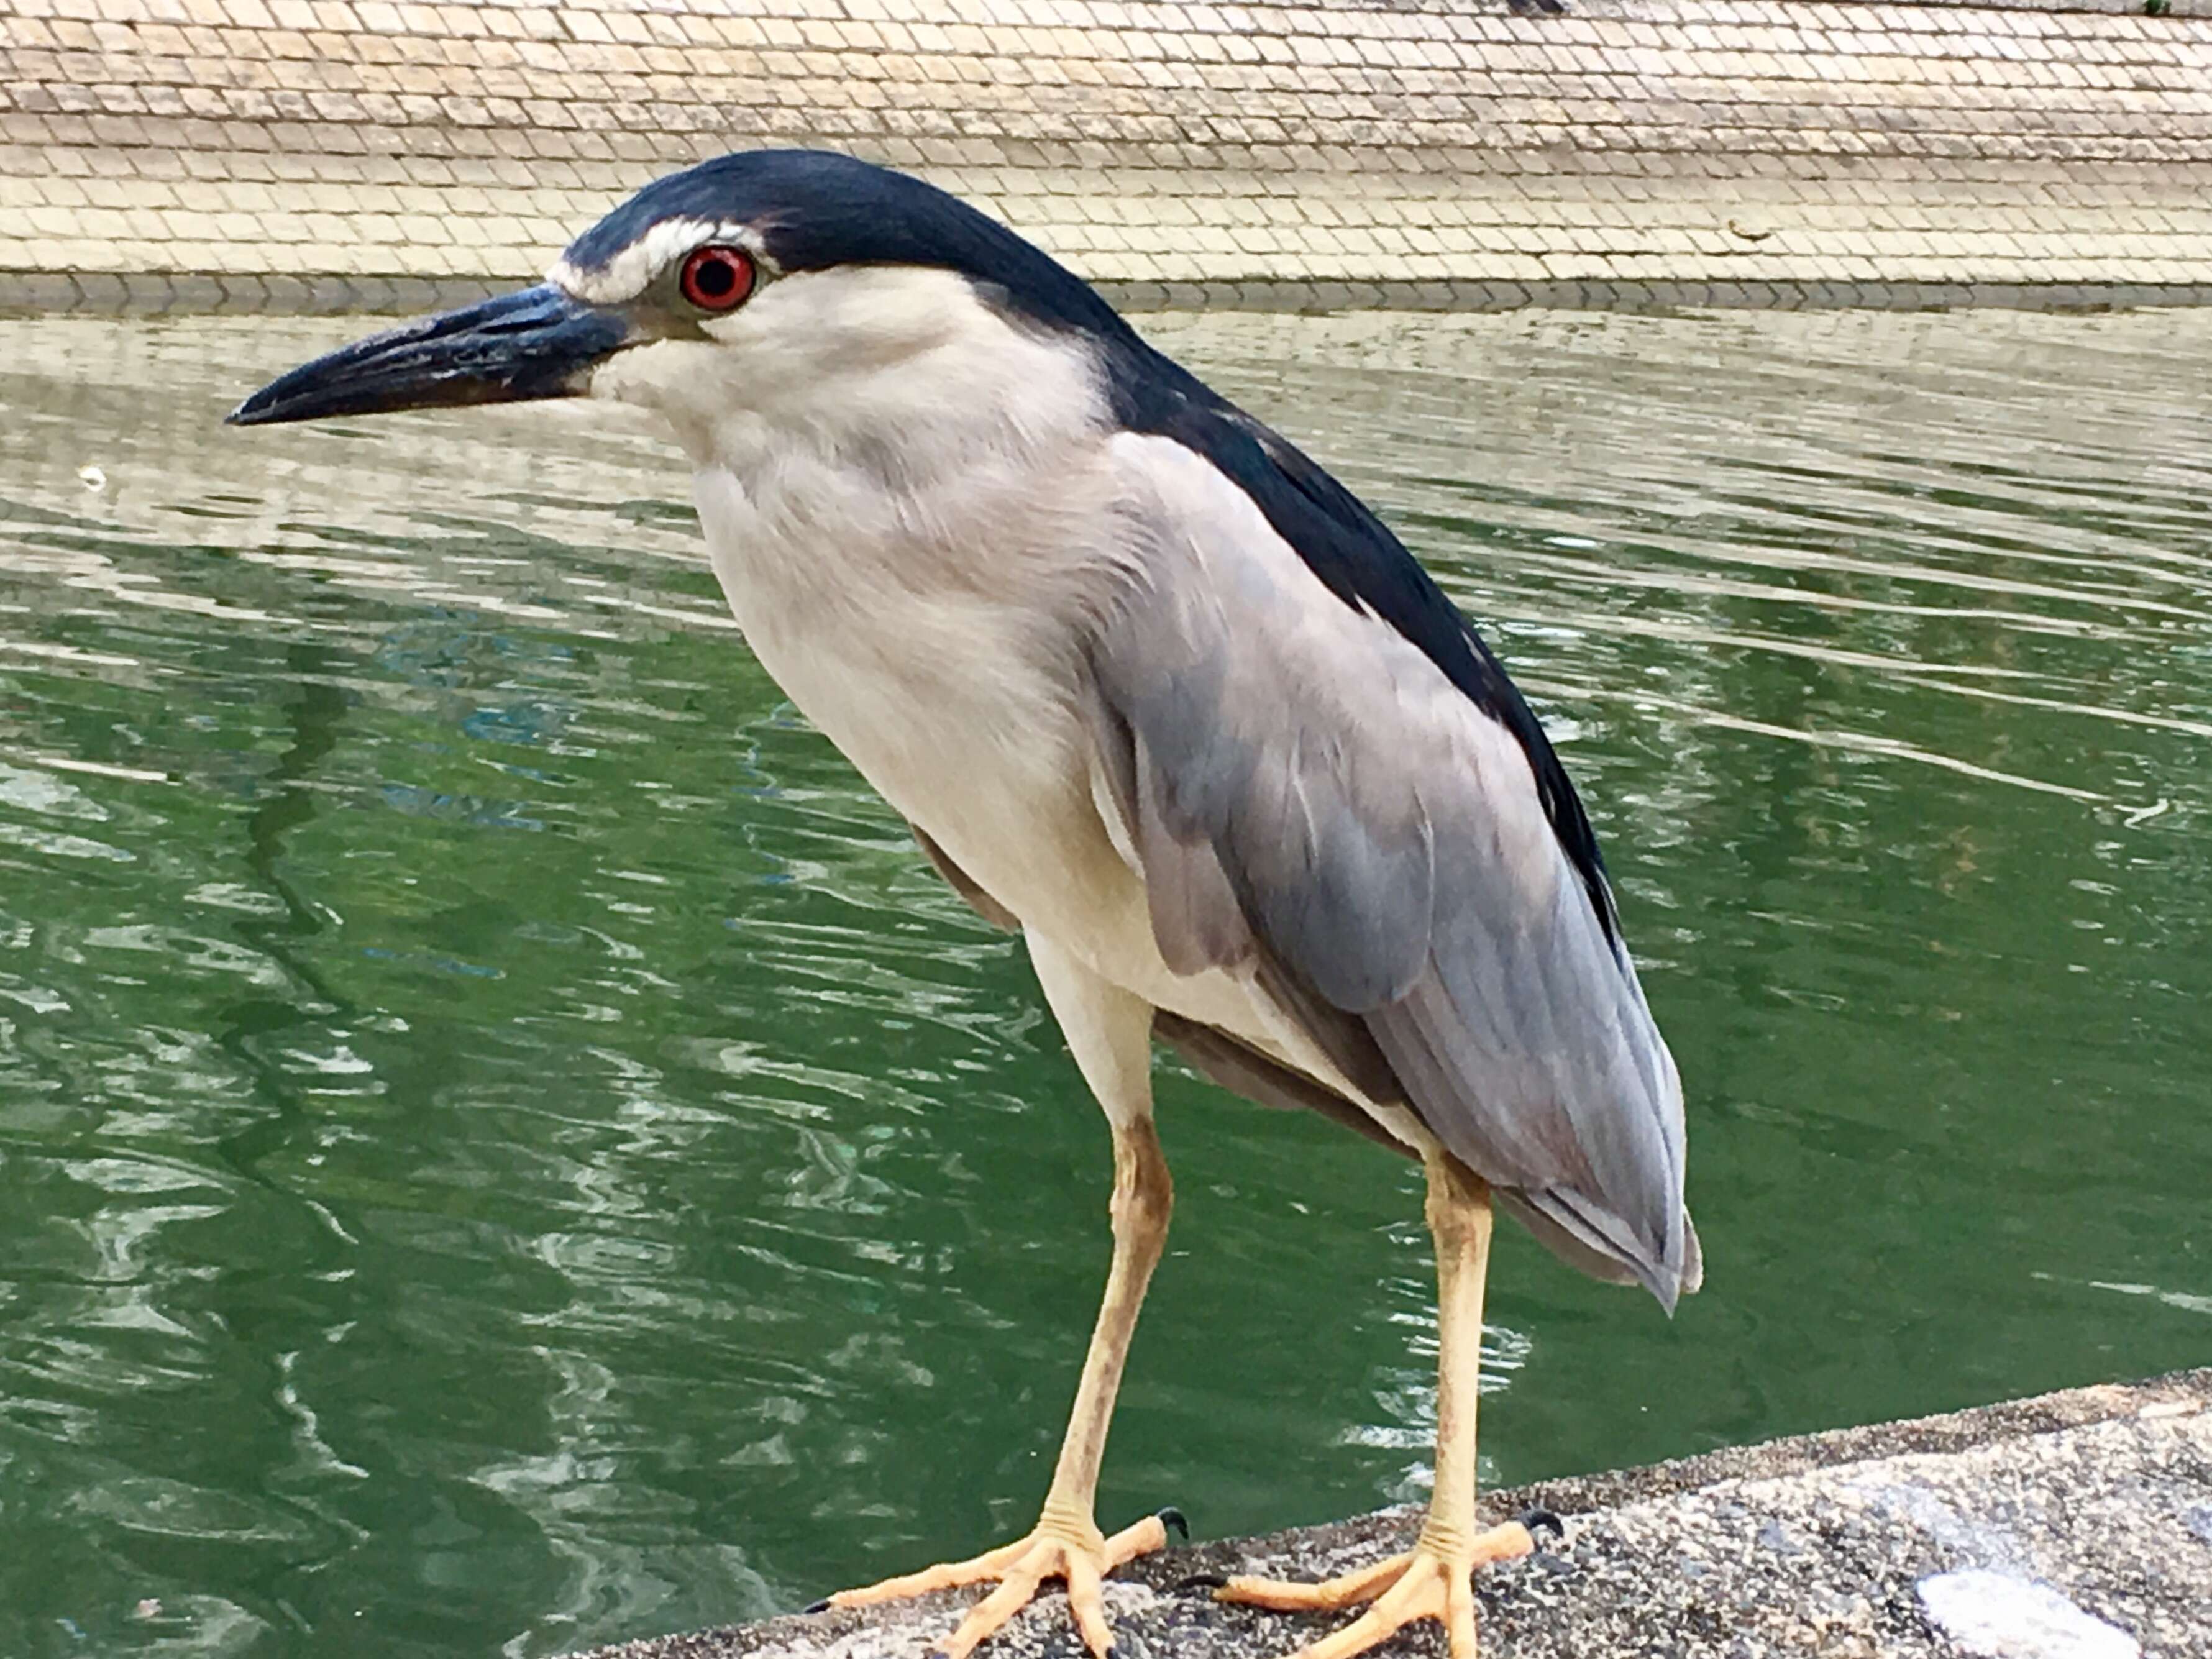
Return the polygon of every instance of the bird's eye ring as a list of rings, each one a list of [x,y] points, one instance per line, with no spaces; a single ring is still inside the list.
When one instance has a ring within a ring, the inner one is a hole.
[[[695,250],[686,258],[680,272],[679,285],[684,299],[703,311],[723,313],[733,310],[747,300],[756,283],[756,267],[750,256],[742,249],[726,246],[708,246]]]

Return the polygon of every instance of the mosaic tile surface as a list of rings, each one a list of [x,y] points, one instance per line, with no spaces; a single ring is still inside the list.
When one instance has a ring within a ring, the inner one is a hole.
[[[1668,301],[1796,304],[1966,297],[2054,302],[2212,294],[2212,4],[2175,0],[2169,13],[1765,0],[1587,0],[1566,14],[1408,0],[1220,4],[1101,0],[753,0],[731,8],[501,0],[0,0],[0,301],[48,305],[371,307],[532,276],[570,234],[651,175],[728,149],[762,143],[826,143],[919,171],[988,207],[1130,303],[1480,305]]]

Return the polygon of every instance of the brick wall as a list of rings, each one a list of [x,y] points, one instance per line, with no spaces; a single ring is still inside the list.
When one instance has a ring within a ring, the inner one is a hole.
[[[921,171],[996,211],[1129,302],[1462,304],[2201,298],[2212,294],[2212,18],[2203,0],[2176,0],[2173,15],[1784,0],[1584,0],[1568,15],[1405,0],[1224,4],[1125,0],[750,0],[729,6],[449,0],[0,0],[0,301],[56,305],[374,305],[529,277],[580,228],[653,173],[742,144],[823,143]]]

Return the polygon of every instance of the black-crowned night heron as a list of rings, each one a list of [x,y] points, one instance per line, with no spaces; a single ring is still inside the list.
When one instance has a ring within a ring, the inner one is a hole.
[[[651,184],[573,243],[542,285],[386,332],[284,374],[232,413],[240,425],[494,401],[592,396],[657,411],[688,455],[712,566],[755,653],[796,703],[909,822],[929,859],[978,911],[1022,933],[1045,997],[1113,1130],[1112,1267],[1058,1463],[1035,1531],[999,1550],[832,1597],[842,1607],[997,1580],[943,1646],[959,1659],[1030,1600],[1042,1579],[1061,1577],[1088,1648],[1108,1653],[1101,1575],[1165,1541],[1159,1516],[1105,1537],[1094,1520],[1094,1489],[1132,1329],[1168,1227],[1171,1184],[1152,1123],[1152,1041],[1161,1039],[1216,1082],[1265,1104],[1308,1107],[1424,1161],[1438,1267],[1441,1354],[1433,1500],[1413,1551],[1327,1584],[1231,1579],[1221,1596],[1283,1608],[1371,1607],[1304,1656],[1342,1659],[1423,1616],[1443,1620],[1455,1659],[1475,1650],[1472,1569],[1531,1547],[1525,1527],[1476,1528],[1476,1402],[1483,1291],[1493,1200],[1584,1272],[1644,1286],[1668,1308],[1699,1280],[1699,1250],[1683,1204],[1685,1139],[1679,1076],[1638,988],[1590,824],[1540,726],[1483,642],[1387,527],[1310,458],[1149,346],[1085,283],[1000,224],[923,182],[834,154],[770,150],[728,155]]]

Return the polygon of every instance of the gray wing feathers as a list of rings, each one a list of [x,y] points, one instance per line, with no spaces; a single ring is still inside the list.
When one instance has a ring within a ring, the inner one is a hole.
[[[1161,1010],[1155,1010],[1153,1036],[1176,1049],[1184,1060],[1213,1082],[1262,1105],[1284,1109],[1310,1109],[1404,1156],[1411,1151],[1389,1134],[1375,1118],[1336,1091],[1225,1032]]]
[[[1155,518],[1156,545],[1138,618],[1125,611],[1094,663],[1108,704],[1129,735],[1135,836],[1161,949],[1177,972],[1243,965],[1258,939],[1302,970],[1332,1006],[1361,1012],[1401,996],[1418,975],[1433,894],[1423,809],[1363,747],[1346,747],[1348,708],[1328,708],[1332,720],[1285,723],[1283,673],[1326,664],[1334,645],[1297,594],[1234,560],[1212,559]],[[1223,643],[1255,634],[1267,643],[1254,650],[1222,650]],[[1326,681],[1309,681],[1311,701],[1331,702]],[[1340,898],[1358,894],[1362,912],[1348,913]]]
[[[1155,937],[1170,967],[1185,975],[1211,967],[1250,971],[1358,1086],[1404,1103],[1562,1255],[1601,1277],[1638,1279],[1668,1304],[1695,1283],[1696,1245],[1681,1205],[1684,1145],[1680,1083],[1626,957],[1607,938],[1545,817],[1528,763],[1516,742],[1395,631],[1331,595],[1235,486],[1170,440],[1118,438],[1135,539],[1130,591],[1101,628],[1090,658],[1114,797],[1148,886]]]

